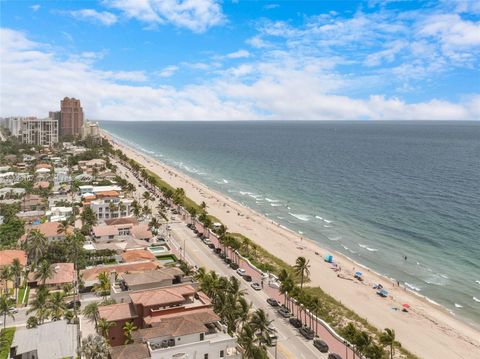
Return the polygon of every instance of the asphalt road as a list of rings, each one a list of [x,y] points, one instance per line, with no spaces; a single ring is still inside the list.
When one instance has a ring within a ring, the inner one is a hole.
[[[171,230],[172,237],[169,238],[170,244],[177,248],[181,247],[185,249],[187,260],[191,263],[195,263],[200,267],[204,267],[208,270],[213,270],[223,276],[235,276],[240,280],[242,289],[245,290],[247,299],[252,302],[254,309],[261,308],[265,310],[268,314],[270,319],[275,321],[271,324],[276,328],[278,339],[277,358],[297,358],[301,359],[314,358],[327,358],[328,355],[321,353],[313,346],[312,341],[308,341],[301,336],[299,332],[289,324],[287,320],[281,317],[266,301],[268,295],[263,291],[256,291],[250,287],[250,283],[243,281],[239,275],[229,267],[207,246],[186,227],[185,223],[172,223]],[[274,357],[274,349],[272,348],[269,353]]]

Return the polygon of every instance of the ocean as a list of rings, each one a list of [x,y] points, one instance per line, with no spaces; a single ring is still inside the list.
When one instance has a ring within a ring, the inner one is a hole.
[[[477,326],[480,322],[480,122],[300,122],[296,121],[274,122],[126,122],[102,121],[101,126],[120,140],[184,172],[197,180],[333,251],[338,251],[377,272],[403,283],[413,291],[448,309],[451,313]]]

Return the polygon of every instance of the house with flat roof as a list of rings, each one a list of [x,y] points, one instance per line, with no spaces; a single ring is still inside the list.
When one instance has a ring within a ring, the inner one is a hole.
[[[149,241],[152,239],[153,235],[149,228],[149,225],[146,223],[139,224],[125,223],[123,224],[111,224],[113,225],[102,224],[92,227],[92,234],[95,241],[104,241],[121,240],[125,240],[128,235],[135,239]],[[116,219],[121,219],[119,218],[113,218]]]
[[[147,271],[136,273],[122,273],[118,275],[116,281],[112,285],[111,295],[115,300],[120,300],[121,296],[118,295],[118,293],[130,292],[142,290],[148,290],[170,286],[184,282],[184,278],[187,281],[191,281],[190,277],[185,277],[183,271],[175,267],[167,267],[154,270]]]
[[[61,320],[42,324],[35,328],[28,329],[20,327],[16,330],[10,350],[10,357],[14,359],[50,359],[73,358],[77,358],[77,326],[73,324],[68,324],[66,320]]]
[[[32,194],[26,194],[28,195],[24,196],[20,204],[21,211],[27,212],[28,211],[46,210],[47,206],[46,200],[45,199],[38,195]]]
[[[147,328],[141,328],[133,333],[135,349],[141,353],[140,358],[145,357],[148,351],[149,357],[157,359],[170,358],[216,358],[241,359],[243,355],[241,350],[238,346],[235,338],[226,333],[226,327],[220,323],[220,319],[211,308],[198,308],[188,311],[161,315],[159,320]],[[124,359],[129,346],[112,347],[111,352],[112,359]]]
[[[51,207],[47,212],[46,210],[46,215],[49,222],[60,222],[68,219],[73,213],[73,208],[71,207]]]

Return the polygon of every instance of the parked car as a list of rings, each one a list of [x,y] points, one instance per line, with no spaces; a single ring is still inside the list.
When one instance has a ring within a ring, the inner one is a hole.
[[[296,328],[297,328],[297,329],[302,327],[302,321],[297,318],[290,318],[289,321],[290,324]]]
[[[318,339],[315,339],[313,342],[313,344],[319,351],[323,353],[327,353],[329,349],[327,343],[322,340]]]
[[[252,281],[252,277],[249,275],[243,275],[243,279],[248,282],[251,282]]]
[[[256,282],[255,282],[251,284],[251,286],[254,290],[259,291],[262,289],[260,284]]]
[[[338,354],[334,353],[330,353],[328,356],[328,359],[342,359],[342,357]]]
[[[239,267],[236,271],[238,275],[239,274],[240,276],[244,276],[246,273],[246,271],[244,269],[240,268]]]
[[[18,309],[15,307],[10,307],[9,309],[10,313],[16,314],[17,312],[18,314]]]
[[[232,260],[229,258],[224,258],[224,262],[228,265],[232,263]]]
[[[216,254],[220,254],[222,251],[222,249],[218,247],[214,249],[214,251]]]
[[[314,338],[315,337],[315,333],[311,328],[304,326],[299,329],[299,330],[302,335],[303,336],[308,340],[310,340]]]
[[[193,231],[196,235],[197,234],[199,233],[197,229],[195,228],[194,227]]]
[[[206,245],[214,244],[207,238],[206,238],[202,240]]]
[[[267,301],[267,303],[273,307],[277,307],[279,306],[279,302],[275,299],[273,298],[269,298],[265,301]]]
[[[199,232],[197,231],[196,233],[197,237],[202,238],[203,234],[203,232]]]
[[[237,270],[239,267],[239,265],[237,263],[233,262],[229,264],[231,265],[230,266],[233,270]]]
[[[219,256],[221,259],[225,259],[226,257],[225,253],[224,252],[220,252],[219,255]]]
[[[214,244],[210,242],[208,245],[209,248],[214,249],[215,247],[215,245]]]
[[[286,308],[282,307],[280,308],[279,308],[277,312],[283,317],[285,318],[289,318],[291,315],[290,311]]]
[[[81,301],[79,300],[71,300],[73,301],[69,301],[66,306],[67,306],[68,309],[73,309],[74,307],[78,309],[81,305]]]

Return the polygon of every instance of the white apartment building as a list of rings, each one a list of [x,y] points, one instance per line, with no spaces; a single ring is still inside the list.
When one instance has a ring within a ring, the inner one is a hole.
[[[58,142],[58,123],[56,120],[46,119],[26,118],[21,121],[21,139],[23,143],[42,146],[51,146]]]
[[[96,215],[97,220],[102,220],[114,218],[128,217],[132,215],[133,208],[132,207],[133,200],[119,197],[107,197],[105,198],[95,199],[90,202],[90,206],[93,211]]]

